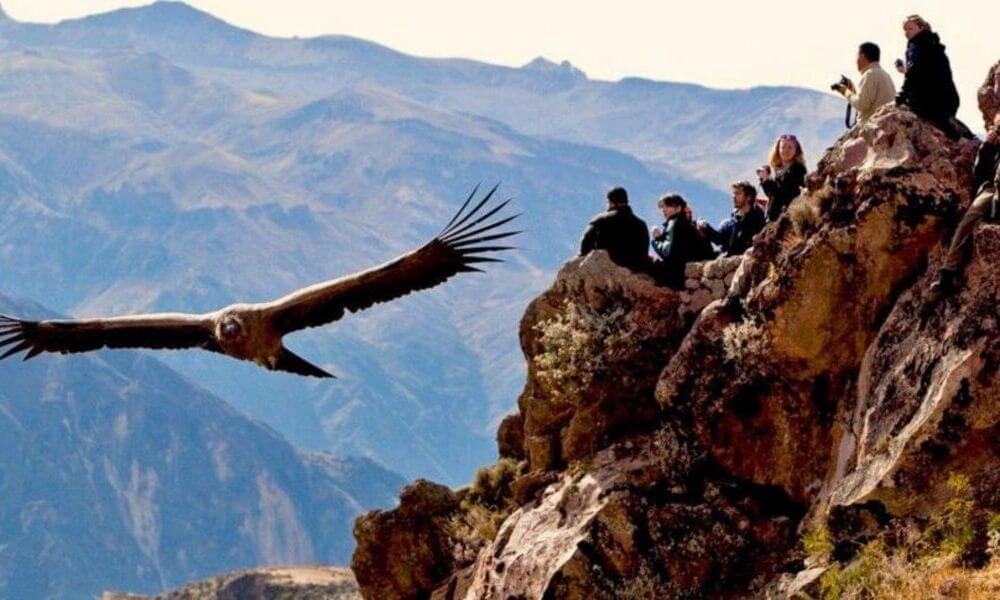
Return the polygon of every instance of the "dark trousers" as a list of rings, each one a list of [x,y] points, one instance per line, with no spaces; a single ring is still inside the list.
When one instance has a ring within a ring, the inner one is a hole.
[[[658,285],[669,287],[675,289],[683,289],[685,284],[685,262],[674,260],[659,260],[651,263],[649,273],[656,281]]]
[[[974,200],[960,222],[953,236],[942,270],[957,273],[962,270],[972,248],[973,235],[977,225],[983,220],[994,221],[1000,218],[1000,202],[997,202],[995,190],[987,189]]]

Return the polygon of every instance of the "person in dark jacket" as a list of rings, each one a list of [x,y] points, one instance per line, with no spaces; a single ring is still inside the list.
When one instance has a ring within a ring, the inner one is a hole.
[[[682,287],[684,283],[684,268],[688,261],[699,259],[700,249],[700,238],[688,215],[688,207],[686,201],[679,194],[668,194],[658,199],[658,206],[665,219],[664,225],[655,227],[652,232],[652,247],[659,259],[655,264],[655,273],[658,281],[672,287]]]
[[[756,204],[757,189],[748,181],[741,181],[732,185],[732,195],[734,206],[734,210],[730,218],[725,220],[720,226],[718,230],[713,229],[706,221],[698,221],[698,228],[709,239],[714,243],[720,246],[722,253],[726,256],[734,256],[742,254],[751,246],[754,236],[762,230],[765,224],[765,214]]]
[[[648,249],[649,245],[649,233],[645,222],[634,215],[628,204],[628,196],[625,188],[615,187],[607,193],[607,211],[596,215],[590,222],[582,238],[580,246],[580,256],[586,255],[594,250],[606,250],[612,261],[619,265],[635,271],[644,271],[649,263]]]
[[[757,171],[761,187],[768,198],[766,217],[769,222],[777,220],[789,205],[801,192],[801,188],[804,187],[807,170],[802,146],[794,135],[786,134],[779,137],[772,148],[768,164]]]
[[[994,222],[1000,220],[1000,199],[997,194],[1000,189],[1000,112],[994,118],[992,127],[978,153],[974,173],[973,200],[955,231],[947,254],[937,279],[931,286],[931,292],[935,298],[956,292],[958,276],[968,258],[972,245],[973,235],[978,224],[984,220]]]
[[[909,107],[914,113],[937,127],[954,140],[959,137],[959,131],[952,122],[958,110],[960,101],[954,82],[949,60],[937,34],[933,32],[930,25],[918,15],[910,15],[904,22],[903,28],[908,41],[906,55],[904,82],[896,101],[897,105]]]

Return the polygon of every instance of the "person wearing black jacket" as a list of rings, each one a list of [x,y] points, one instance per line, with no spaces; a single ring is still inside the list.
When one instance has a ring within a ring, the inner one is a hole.
[[[684,283],[684,268],[687,262],[698,259],[701,250],[699,234],[687,215],[687,202],[679,194],[667,194],[659,199],[658,206],[665,219],[663,225],[654,228],[652,234],[652,248],[660,259],[655,265],[655,273],[659,281],[672,287],[682,287]]]
[[[997,195],[1000,188],[1000,113],[996,113],[993,125],[978,153],[974,173],[973,200],[955,231],[947,254],[937,280],[931,287],[931,291],[934,296],[948,295],[956,291],[958,274],[962,270],[971,250],[974,231],[981,221],[1000,221],[1000,200]]]
[[[777,220],[795,198],[799,196],[804,185],[807,172],[804,155],[801,145],[794,135],[786,134],[779,137],[772,149],[769,159],[769,163],[757,171],[761,187],[768,198],[766,217],[769,222]]]
[[[904,21],[903,29],[908,41],[907,45],[904,81],[902,88],[896,99],[897,105],[909,107],[914,113],[942,130],[945,134],[954,139],[959,138],[959,131],[952,122],[959,108],[960,99],[954,82],[949,60],[937,34],[933,32],[930,25],[918,15],[912,15]]]
[[[607,193],[607,211],[596,215],[590,222],[582,238],[580,246],[580,256],[586,255],[594,250],[606,250],[613,262],[634,271],[645,271],[649,263],[648,251],[649,243],[649,233],[645,222],[634,215],[628,204],[628,196],[625,188],[615,187]]]
[[[726,256],[734,256],[742,254],[751,246],[754,236],[762,230],[765,225],[765,214],[756,204],[756,189],[750,182],[742,181],[732,185],[732,195],[734,206],[734,210],[730,218],[723,221],[718,230],[714,229],[704,220],[698,222],[698,228],[711,242],[720,246],[722,253]]]

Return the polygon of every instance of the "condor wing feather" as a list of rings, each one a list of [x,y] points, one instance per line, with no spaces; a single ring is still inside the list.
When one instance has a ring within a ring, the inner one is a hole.
[[[208,350],[219,351],[214,338],[211,320],[205,316],[181,314],[150,314],[102,319],[25,321],[0,314],[0,351],[4,352],[0,359],[25,351],[25,361],[42,352],[75,353],[86,352],[103,348],[135,348],[168,349],[202,348]]]
[[[264,306],[279,331],[285,333],[305,328],[320,326],[337,320],[343,316],[345,310],[356,312],[375,304],[390,301],[416,291],[430,288],[438,285],[460,272],[481,272],[474,264],[502,261],[487,254],[512,249],[508,246],[487,245],[491,242],[513,236],[521,232],[498,230],[520,215],[505,217],[497,215],[509,203],[509,199],[490,207],[489,203],[497,189],[496,185],[470,210],[466,211],[477,191],[478,185],[440,235],[420,248],[375,268],[338,279],[307,287]]]

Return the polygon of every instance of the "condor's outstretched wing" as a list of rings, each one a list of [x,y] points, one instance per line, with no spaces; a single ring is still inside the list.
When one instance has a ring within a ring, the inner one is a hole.
[[[85,352],[103,348],[130,348],[175,349],[198,348],[219,351],[214,338],[211,320],[206,316],[183,314],[151,314],[101,319],[24,321],[0,314],[0,351],[9,346],[1,356],[0,360],[26,350],[25,361],[42,352],[74,353]]]
[[[513,236],[519,231],[497,231],[519,215],[505,217],[498,214],[511,200],[488,206],[498,186],[493,187],[471,210],[465,211],[478,191],[478,185],[440,235],[422,247],[375,268],[341,278],[321,283],[302,289],[261,307],[269,315],[278,331],[284,334],[304,328],[320,326],[337,320],[343,316],[345,310],[356,312],[377,303],[387,302],[415,291],[434,287],[460,272],[479,272],[474,264],[503,261],[483,254],[512,249],[508,246],[490,246],[489,242]]]

